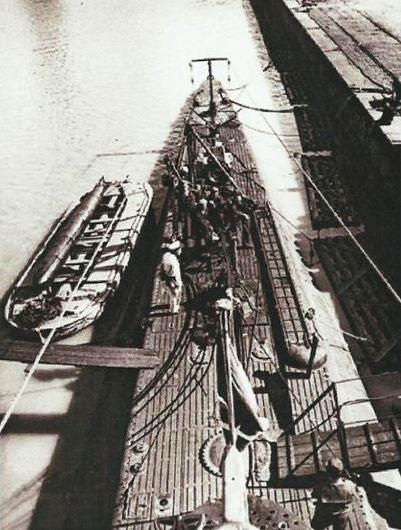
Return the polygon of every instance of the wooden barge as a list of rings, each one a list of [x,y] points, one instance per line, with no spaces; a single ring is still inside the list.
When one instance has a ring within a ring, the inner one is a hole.
[[[94,323],[103,312],[107,301],[117,289],[143,227],[152,199],[152,189],[148,184],[132,182],[128,179],[120,182],[107,182],[102,178],[91,191],[84,195],[76,206],[70,209],[61,217],[18,279],[6,303],[5,318],[22,336],[44,340],[51,334],[53,339],[60,339],[74,334]]]

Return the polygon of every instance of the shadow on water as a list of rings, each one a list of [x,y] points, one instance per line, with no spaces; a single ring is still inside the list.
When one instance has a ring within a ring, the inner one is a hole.
[[[13,414],[7,424],[7,426],[4,432],[7,434],[58,434],[64,426],[64,414]],[[3,415],[0,415],[1,419]]]
[[[143,338],[142,320],[149,306],[155,270],[160,256],[160,244],[166,194],[166,189],[161,182],[161,178],[166,171],[165,156],[173,160],[177,158],[181,143],[184,127],[184,122],[187,117],[192,96],[190,96],[184,104],[177,119],[172,125],[170,134],[163,147],[149,179],[153,192],[152,210],[143,227],[134,252],[117,292],[109,301],[102,316],[96,323],[94,333],[94,342],[98,344],[112,344],[122,346],[141,346]]]
[[[121,464],[125,447],[125,440],[137,375],[135,370],[92,368],[84,368],[76,382],[72,400],[68,411],[60,425],[60,434],[53,457],[43,482],[29,530],[102,530],[110,527],[114,511],[116,494],[119,482]],[[152,173],[150,181],[155,191],[153,206],[154,219],[146,226],[140,245],[139,259],[132,260],[119,290],[110,302],[102,318],[96,325],[95,334],[96,343],[140,345],[143,338],[141,323],[149,307],[155,269],[158,263],[162,223],[156,224],[162,219],[165,191],[160,182],[161,177],[165,170],[163,159],[166,153],[174,160],[178,155],[183,129],[183,123],[188,111],[189,98],[175,123]]]
[[[124,435],[129,417],[130,401],[135,382],[135,374],[131,371],[89,368],[83,370],[77,384],[69,410],[64,419],[56,449],[46,477],[43,483],[30,528],[35,529],[88,528],[102,528],[112,508],[113,500],[111,493],[115,490],[123,448]]]

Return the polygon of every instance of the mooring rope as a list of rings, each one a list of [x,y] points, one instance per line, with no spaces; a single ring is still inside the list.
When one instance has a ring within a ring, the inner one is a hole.
[[[341,333],[357,341],[364,342],[368,342],[370,338],[360,336],[347,331],[340,327],[336,327],[326,321],[321,319],[317,317],[314,317],[314,321],[315,320],[324,326],[337,331],[341,331]]]
[[[265,108],[252,106],[238,102],[229,98],[226,98],[230,103],[246,109],[253,110],[264,113],[289,113],[293,112],[293,108],[291,106],[290,108],[278,109]],[[245,92],[247,90],[246,86],[245,88]]]
[[[249,78],[249,80],[245,83],[237,87],[233,87],[225,88],[225,91],[230,92],[238,91],[242,91],[251,84],[258,78],[259,73],[258,73]],[[271,66],[273,61],[269,60],[266,66],[262,68],[262,72],[264,72],[268,70]]]
[[[241,120],[241,125],[244,127],[257,132],[265,134],[269,136],[275,136],[273,135],[275,134],[270,131],[265,131],[267,130],[257,128],[245,123],[242,121]],[[280,136],[287,138],[297,138],[300,136],[297,134],[283,134]]]
[[[299,227],[298,227],[284,214],[279,210],[271,205],[270,201],[269,204],[270,209],[274,211],[283,218],[284,222],[285,221],[296,230],[300,233],[307,239],[311,242],[313,242],[315,238],[310,234],[309,234],[305,231]]]

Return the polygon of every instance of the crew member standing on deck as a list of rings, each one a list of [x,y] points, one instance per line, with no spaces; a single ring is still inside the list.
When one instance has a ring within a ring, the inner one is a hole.
[[[315,513],[311,523],[312,527],[316,530],[322,530],[332,526],[334,530],[352,530],[350,519],[350,514],[352,502],[357,496],[357,488],[354,482],[348,479],[342,477],[343,471],[343,464],[341,460],[337,458],[332,458],[327,462],[326,467],[327,475],[322,483],[315,487],[312,494],[317,500]]]
[[[181,244],[179,240],[173,240],[162,247],[163,253],[161,263],[161,277],[166,283],[172,295],[172,308],[174,314],[179,312],[182,289],[182,283],[181,270],[179,260],[179,256],[181,253]]]
[[[356,520],[352,515],[354,511],[358,522],[358,528],[363,526],[372,530],[389,530],[389,526],[384,518],[377,514],[370,504],[365,490],[361,486],[357,486],[353,481],[344,477],[344,467],[342,461],[337,458],[331,458],[326,465],[326,469],[327,473],[322,482],[316,485],[311,495],[317,500],[315,513],[310,525],[315,530],[325,530],[329,528],[332,530],[353,530],[356,526],[351,522]]]

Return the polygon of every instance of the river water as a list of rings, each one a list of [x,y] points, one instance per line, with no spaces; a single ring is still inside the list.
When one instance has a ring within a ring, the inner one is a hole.
[[[2,187],[0,198],[0,296],[6,291],[56,217],[104,173],[104,160],[95,155],[112,152],[137,152],[160,149],[186,97],[192,89],[188,66],[189,59],[202,56],[227,56],[233,61],[232,86],[256,79],[253,88],[259,102],[266,98],[266,87],[260,82],[263,59],[259,58],[252,25],[245,12],[246,0],[160,0],[153,2],[138,0],[3,0],[0,27],[0,72],[0,107],[2,131],[0,135],[0,179]],[[347,0],[391,23],[393,13],[401,16],[396,0],[385,0],[385,5],[375,0]],[[157,156],[138,155],[130,158],[130,174],[146,179]],[[200,68],[195,71],[195,84],[203,79],[205,72]],[[218,68],[216,74],[224,78],[226,72]]]

